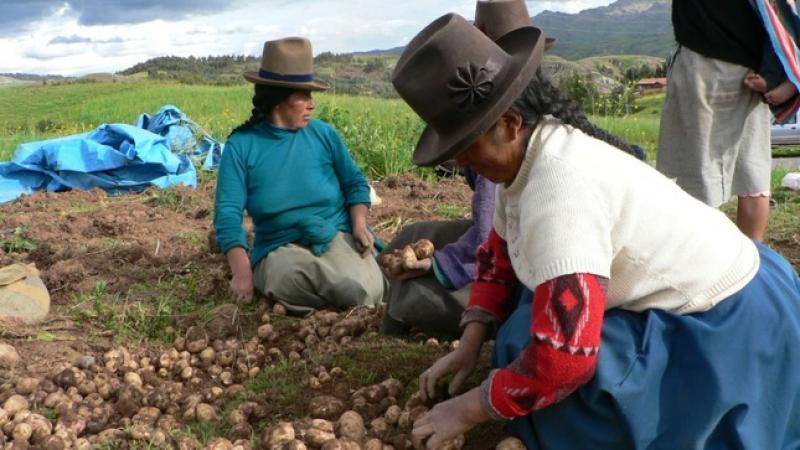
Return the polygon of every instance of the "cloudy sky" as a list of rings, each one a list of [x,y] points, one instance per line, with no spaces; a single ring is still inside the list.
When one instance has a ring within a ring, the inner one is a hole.
[[[331,51],[336,53],[390,48],[403,45],[430,21],[447,12],[456,12],[470,19],[474,16],[474,0],[260,0],[96,0],[0,0],[0,73],[21,73],[79,75],[96,72],[116,72],[157,56],[199,56],[233,54],[260,55],[264,41],[290,35],[301,35],[311,39],[315,53]],[[610,4],[613,0],[537,0],[527,2],[531,16],[546,10],[574,13],[584,9]]]

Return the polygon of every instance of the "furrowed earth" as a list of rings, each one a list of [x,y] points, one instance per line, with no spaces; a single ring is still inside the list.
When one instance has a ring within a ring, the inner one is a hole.
[[[415,396],[418,374],[458,343],[416,332],[401,340],[378,334],[383,310],[359,308],[348,311],[322,311],[305,318],[291,317],[261,296],[249,305],[235,305],[228,291],[229,272],[224,256],[215,251],[212,228],[214,179],[203,181],[197,190],[180,187],[112,197],[101,191],[34,194],[0,206],[0,268],[13,263],[34,263],[51,295],[51,311],[45,322],[31,326],[7,319],[0,322],[0,447],[17,449],[112,448],[244,449],[410,449],[410,424],[430,407]],[[390,177],[374,184],[382,202],[371,209],[370,222],[381,239],[389,242],[402,226],[418,221],[469,217],[471,191],[461,178],[427,180],[407,175]],[[503,424],[490,423],[478,427],[446,448],[491,449],[507,436]],[[769,242],[797,267],[800,259],[797,242]],[[487,374],[490,345],[485,346],[483,362],[466,387],[473,387]],[[20,359],[7,358],[8,347],[12,346]]]

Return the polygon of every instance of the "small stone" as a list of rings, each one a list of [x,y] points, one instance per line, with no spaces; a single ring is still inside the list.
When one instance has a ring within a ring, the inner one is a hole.
[[[79,358],[76,365],[82,369],[86,370],[92,367],[96,362],[96,360],[94,356],[88,355],[84,355]]]

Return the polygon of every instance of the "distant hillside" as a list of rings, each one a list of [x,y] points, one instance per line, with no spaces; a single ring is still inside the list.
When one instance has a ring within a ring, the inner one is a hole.
[[[671,22],[671,0],[619,0],[609,6],[590,9],[574,14],[545,11],[533,17],[534,23],[545,31],[546,35],[557,38],[559,40],[549,53],[571,60],[594,56],[627,54],[666,57],[674,45],[674,40]]]

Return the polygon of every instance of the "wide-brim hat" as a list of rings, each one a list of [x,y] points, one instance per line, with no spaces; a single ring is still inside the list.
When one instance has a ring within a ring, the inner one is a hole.
[[[494,41],[506,34],[519,28],[534,25],[524,0],[477,0],[474,24],[477,27]],[[545,37],[545,51],[549,50],[555,43],[557,39],[550,37]]]
[[[329,85],[322,81],[314,79],[313,66],[313,56],[311,44],[308,39],[300,37],[290,37],[266,42],[265,41],[260,68],[258,72],[245,72],[243,75],[245,79],[253,83],[264,85],[311,91],[320,91],[329,89]]]
[[[416,146],[413,156],[416,165],[432,166],[452,158],[463,151],[492,126],[521,94],[541,63],[544,44],[541,30],[531,26],[523,27],[506,34],[495,43],[464,18],[456,14],[447,14],[434,21],[415,36],[402,53],[392,74],[392,83],[399,94],[427,124]]]

